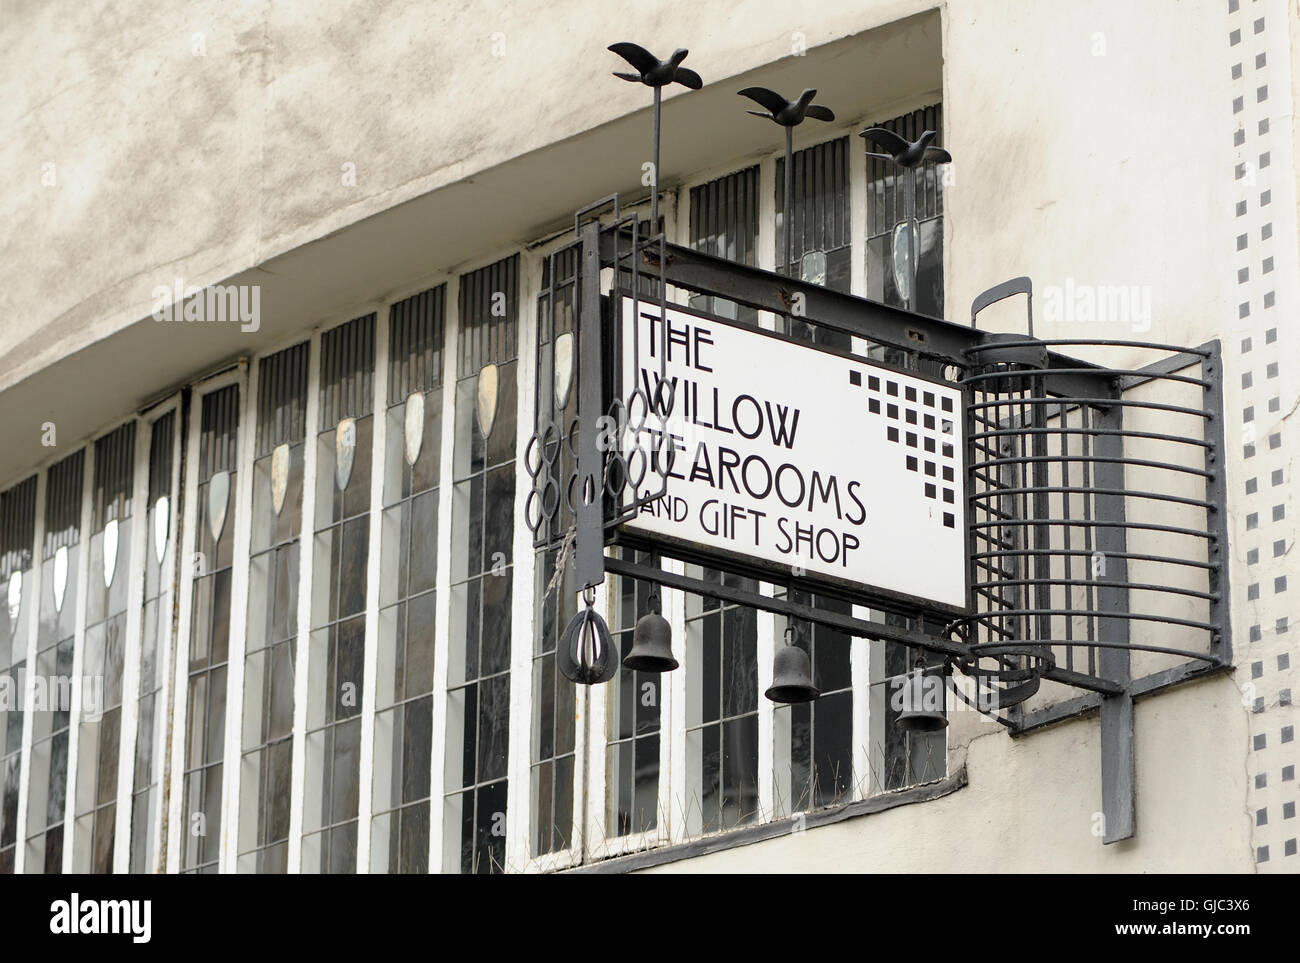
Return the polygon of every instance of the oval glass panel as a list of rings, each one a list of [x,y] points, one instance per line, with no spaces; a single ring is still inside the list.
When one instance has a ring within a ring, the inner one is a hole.
[[[169,531],[169,514],[170,504],[168,495],[161,495],[156,502],[153,511],[153,539],[156,559],[161,565],[167,544]]]
[[[569,396],[573,383],[574,361],[574,332],[565,332],[557,337],[554,344],[554,356],[553,361],[555,410],[560,411],[567,407]]]
[[[895,225],[892,238],[892,257],[894,281],[900,297],[910,304],[912,297],[912,240],[915,235],[915,230],[912,222],[904,220]]]
[[[499,370],[495,364],[487,364],[480,370],[477,381],[477,402],[476,411],[480,431],[484,439],[490,437],[496,416],[499,387]]]
[[[341,492],[346,489],[351,476],[353,466],[356,442],[355,418],[348,418],[340,421],[336,429],[336,484]]]
[[[56,613],[61,611],[65,596],[68,576],[68,549],[66,545],[57,547],[53,561],[53,582],[52,587],[53,597]]]
[[[425,420],[424,394],[415,391],[406,400],[404,416],[404,448],[407,464],[413,466],[417,460],[421,451]]]
[[[108,521],[104,527],[102,544],[103,556],[103,572],[104,584],[106,588],[112,585],[116,570],[119,542],[119,520],[115,518]]]
[[[7,604],[11,633],[16,632],[17,622],[21,608],[22,576],[21,570],[15,570],[9,577],[7,588]]]
[[[282,510],[287,491],[290,457],[290,446],[286,443],[282,443],[271,452],[270,475],[273,512],[278,516]]]
[[[210,532],[214,542],[219,541],[227,514],[230,485],[230,477],[229,472],[223,470],[216,473],[210,478],[208,485],[208,519]]]

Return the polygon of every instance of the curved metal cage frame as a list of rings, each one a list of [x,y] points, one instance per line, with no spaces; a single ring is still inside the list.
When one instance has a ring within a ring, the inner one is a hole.
[[[1214,668],[1228,663],[1225,610],[1221,397],[1217,343],[1193,349],[1140,341],[1046,340],[997,334],[967,350],[967,483],[972,612],[949,627],[970,652],[955,668],[995,691],[995,703],[1004,709],[1019,706],[1038,693],[1042,677],[1080,675],[1126,682],[1134,652],[1178,658],[1183,671]],[[1059,349],[1162,355],[1143,367],[1101,368],[1056,355]],[[1053,385],[1064,375],[1103,375],[1110,386],[1108,397],[1075,397]]]

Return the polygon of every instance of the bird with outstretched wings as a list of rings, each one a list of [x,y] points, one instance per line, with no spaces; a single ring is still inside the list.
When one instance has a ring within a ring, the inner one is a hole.
[[[790,127],[797,126],[807,117],[824,121],[834,121],[834,114],[828,107],[810,103],[816,94],[816,89],[805,89],[798,99],[791,101],[774,91],[760,87],[750,87],[740,90],[737,95],[749,98],[766,109],[762,111],[749,110],[748,113],[770,119],[783,126]]]
[[[952,158],[948,151],[942,148],[929,145],[937,133],[932,130],[925,131],[917,141],[909,143],[905,138],[890,130],[876,127],[863,130],[859,135],[880,148],[882,152],[868,152],[868,156],[891,160],[904,168],[914,168],[924,161],[932,161],[938,163],[950,163]]]
[[[680,65],[688,54],[688,50],[683,48],[676,50],[670,58],[661,61],[646,49],[634,43],[618,42],[607,48],[623,58],[636,72],[614,72],[614,76],[632,82],[639,82],[652,87],[662,87],[676,82],[695,90],[701,89],[704,83],[697,73]]]

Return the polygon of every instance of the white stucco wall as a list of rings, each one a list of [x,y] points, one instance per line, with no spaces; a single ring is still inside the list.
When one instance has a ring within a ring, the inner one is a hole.
[[[1068,723],[1015,739],[996,731],[972,741],[966,751],[953,752],[953,765],[965,757],[969,784],[946,796],[658,867],[647,872],[919,872],[962,873],[1250,872],[1253,862],[1247,780],[1240,763],[1248,742],[1247,715],[1230,680],[1220,679],[1191,685],[1138,704],[1136,714],[1137,836],[1108,846],[1094,835],[1100,803],[1100,752],[1096,717]]]

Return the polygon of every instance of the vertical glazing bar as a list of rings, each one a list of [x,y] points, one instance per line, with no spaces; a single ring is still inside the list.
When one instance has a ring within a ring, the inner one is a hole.
[[[578,478],[575,494],[576,507],[575,584],[581,590],[603,582],[603,489],[602,454],[598,446],[598,419],[602,406],[602,355],[599,239],[601,225],[594,219],[582,228],[582,262],[579,319],[579,429]],[[666,331],[666,323],[661,319],[660,332]]]
[[[316,512],[318,435],[323,403],[320,381],[321,333],[313,332],[307,354],[307,376],[301,518],[295,647],[292,760],[287,870],[289,874],[301,873],[305,792],[305,766],[311,613],[315,548],[314,523]],[[336,405],[337,396],[331,395],[332,403]]]
[[[35,677],[39,647],[39,631],[43,552],[42,548],[45,536],[45,507],[48,494],[49,468],[38,473],[35,499],[31,573],[32,583],[28,612],[23,616],[27,621],[27,648],[24,656],[27,678],[26,692],[30,692]],[[18,875],[26,872],[27,826],[31,773],[34,722],[32,712],[26,712],[22,734],[18,808],[16,827],[14,873]]]

